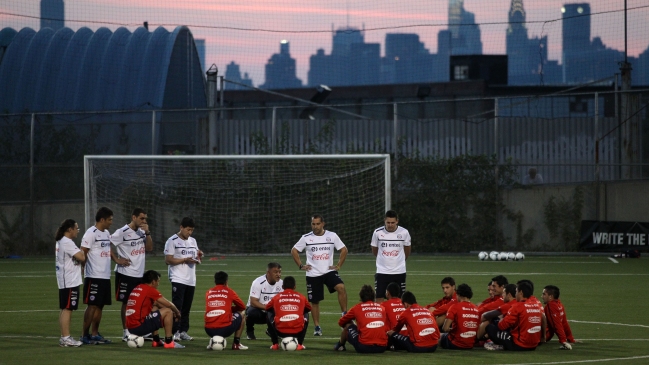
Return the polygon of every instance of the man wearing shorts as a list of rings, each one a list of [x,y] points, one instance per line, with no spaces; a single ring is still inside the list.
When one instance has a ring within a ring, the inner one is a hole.
[[[396,282],[400,287],[401,292],[406,291],[406,261],[410,254],[411,250],[411,239],[408,230],[400,226],[397,213],[392,210],[385,212],[384,226],[376,229],[372,236],[371,244],[372,252],[376,259],[375,289],[376,295],[376,302],[379,303],[383,301],[385,297],[386,288],[389,283]]]
[[[135,287],[130,294],[126,310],[126,320],[127,328],[131,334],[139,336],[144,336],[152,333],[153,341],[152,347],[177,348],[184,348],[184,346],[174,341],[173,336],[173,322],[178,320],[181,314],[177,307],[163,296],[157,289],[160,282],[160,274],[154,270],[149,270],[143,274],[142,283]],[[164,328],[165,332],[165,340],[161,342],[158,332],[159,328]]]
[[[345,343],[348,342],[353,345],[357,353],[383,353],[386,349],[388,345],[388,338],[386,334],[388,321],[385,308],[380,304],[375,302],[375,294],[371,285],[363,285],[359,293],[360,300],[361,302],[352,307],[343,317],[339,319],[338,323],[343,329],[339,342],[335,345],[334,350],[339,351],[346,351]],[[352,321],[356,321],[355,325]]]
[[[234,334],[234,338],[232,346],[232,350],[246,350],[249,348],[240,343],[240,338],[243,331],[244,320],[243,313],[245,309],[245,305],[235,291],[228,287],[228,273],[219,270],[214,276],[215,286],[208,290],[205,297],[206,305],[204,321],[205,321],[205,331],[209,337],[219,336],[226,338]]]
[[[82,341],[77,341],[72,338],[70,334],[70,325],[72,312],[78,309],[79,293],[80,285],[82,284],[81,271],[81,263],[85,262],[85,255],[76,245],[72,240],[77,237],[79,230],[78,224],[73,219],[67,219],[62,222],[55,235],[56,243],[55,251],[56,253],[56,275],[59,292],[59,303],[60,310],[59,321],[61,332],[59,343],[60,347],[77,347],[82,345]]]
[[[125,313],[126,307],[131,291],[141,282],[145,267],[145,251],[153,251],[153,243],[147,223],[147,214],[141,208],[136,208],[132,213],[131,218],[131,222],[113,233],[111,237],[111,241],[117,252],[111,254],[118,258],[124,258],[128,259],[128,265],[122,265],[116,264],[115,269],[115,297],[116,301],[122,302],[121,311],[121,316],[123,328],[123,341],[127,341],[129,333],[126,324]]]
[[[322,336],[319,318],[320,313],[319,304],[324,298],[324,285],[326,285],[330,293],[337,292],[341,312],[346,313],[347,307],[347,296],[344,284],[338,273],[346,258],[348,250],[336,233],[324,229],[325,221],[321,215],[313,215],[311,221],[312,232],[302,236],[292,249],[292,256],[299,269],[306,271],[308,301],[311,303],[313,320],[315,327],[313,336]],[[339,250],[340,254],[337,264],[333,265],[334,250]],[[302,264],[299,253],[306,249],[306,264]]]

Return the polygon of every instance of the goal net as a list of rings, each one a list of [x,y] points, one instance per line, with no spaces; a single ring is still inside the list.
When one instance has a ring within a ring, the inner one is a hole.
[[[94,224],[94,215],[99,207],[106,206],[115,213],[111,233],[130,221],[130,213],[137,207],[145,209],[157,252],[161,252],[167,238],[178,232],[181,219],[186,216],[194,218],[196,226],[193,236],[201,249],[207,253],[219,254],[236,253],[246,254],[287,253],[303,234],[310,232],[310,217],[314,214],[323,215],[327,229],[336,232],[351,252],[369,252],[372,230],[382,225],[385,211],[390,208],[390,155],[309,155],[271,156],[85,156],[85,204],[86,228]]]

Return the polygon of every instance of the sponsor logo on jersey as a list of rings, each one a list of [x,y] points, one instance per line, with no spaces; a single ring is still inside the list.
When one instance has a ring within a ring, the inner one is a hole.
[[[135,310],[133,309],[127,309],[125,312],[125,316],[129,316],[135,313]]]
[[[206,317],[216,317],[224,314],[226,312],[223,310],[213,310],[207,313],[206,312]]]
[[[471,338],[476,336],[478,334],[474,331],[468,331],[460,334],[460,337],[465,338]]]
[[[429,325],[433,324],[433,322],[432,318],[419,318],[421,319],[417,319],[417,324],[420,325]]]
[[[226,305],[226,303],[225,301],[217,300],[213,300],[215,301],[210,301],[208,302],[208,306],[213,307],[222,307]]]
[[[366,328],[379,328],[384,327],[385,323],[382,321],[375,321],[368,323],[366,326]],[[366,313],[366,315],[369,314],[371,313]]]
[[[321,260],[329,260],[330,258],[330,257],[329,253],[323,253],[321,254],[312,256],[312,260],[316,261]]]
[[[465,321],[464,323],[463,321],[463,325],[465,328],[469,328],[473,329],[478,327],[478,323],[476,322]]]
[[[528,319],[530,323],[532,323],[537,324],[542,322],[542,317],[532,316]]]
[[[101,242],[101,247],[106,247],[110,245],[110,242]]]
[[[280,322],[287,322],[296,320],[301,317],[297,314],[288,314],[290,315],[285,315],[280,318]]]
[[[535,326],[533,327],[529,329],[528,328],[528,333],[533,334],[533,333],[537,333],[541,331],[541,326]]]
[[[133,292],[129,295],[135,297],[139,297],[140,295],[140,293],[135,293]]]
[[[374,311],[372,312],[368,312],[364,313],[364,316],[367,318],[381,318],[383,317],[383,313],[378,311]]]
[[[426,328],[419,332],[420,337],[421,336],[425,336],[433,334],[436,332],[435,328]]]
[[[130,298],[127,302],[127,306],[133,306],[137,303],[136,302],[135,300],[130,300]]]
[[[382,254],[383,256],[390,257],[397,257],[399,254],[399,250],[394,250],[390,251],[383,251]]]
[[[462,318],[480,319],[478,318],[480,317],[476,314],[464,314],[463,313]]]
[[[293,305],[287,304],[285,305],[281,305],[280,308],[281,311],[298,311],[299,309],[300,308],[296,305]]]
[[[133,291],[142,291],[143,289],[144,288],[137,286],[139,287],[134,288]]]

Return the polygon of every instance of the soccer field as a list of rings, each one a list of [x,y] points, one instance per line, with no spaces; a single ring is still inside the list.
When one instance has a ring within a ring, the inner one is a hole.
[[[105,308],[100,330],[103,335],[113,340],[113,344],[83,346],[79,348],[62,348],[58,346],[58,298],[53,257],[0,261],[0,338],[0,364],[68,364],[73,363],[96,364],[212,364],[219,362],[242,364],[326,364],[429,363],[470,364],[582,364],[594,363],[649,364],[649,314],[647,310],[649,273],[648,259],[618,259],[618,263],[601,256],[556,257],[528,256],[525,261],[515,262],[480,261],[475,256],[412,256],[408,261],[407,285],[422,306],[441,298],[440,280],[446,276],[453,276],[458,284],[467,282],[474,290],[473,302],[478,303],[487,297],[487,283],[494,275],[503,274],[512,282],[522,279],[531,279],[535,285],[535,294],[540,300],[542,288],[549,284],[558,285],[575,338],[583,342],[574,345],[574,351],[559,350],[557,338],[533,352],[519,353],[474,349],[470,351],[455,351],[439,349],[434,354],[410,354],[403,352],[368,355],[357,354],[350,345],[347,352],[332,351],[340,332],[337,322],[340,314],[335,294],[329,295],[321,302],[323,337],[314,337],[311,324],[305,340],[306,351],[289,353],[269,350],[270,342],[262,328],[256,327],[257,341],[241,340],[251,348],[247,351],[206,351],[208,338],[203,329],[204,292],[213,285],[213,274],[220,269],[229,273],[231,286],[246,302],[252,280],[265,272],[265,265],[272,260],[284,265],[282,276],[294,275],[298,282],[298,291],[305,293],[304,272],[298,271],[289,255],[270,257],[229,257],[210,262],[208,256],[197,270],[197,287],[190,322],[193,341],[184,343],[186,349],[170,350],[149,347],[150,341],[142,349],[132,349],[122,342],[118,302]],[[350,307],[358,302],[358,292],[362,284],[373,284],[374,262],[372,256],[350,255],[340,273],[347,287]],[[147,269],[156,269],[164,275],[159,290],[170,300],[171,294],[163,257],[147,257]],[[80,336],[84,304],[72,316],[72,335]]]

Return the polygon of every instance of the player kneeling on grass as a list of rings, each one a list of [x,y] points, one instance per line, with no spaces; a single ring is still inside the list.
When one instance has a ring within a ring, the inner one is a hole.
[[[339,319],[338,323],[343,329],[339,342],[335,345],[334,350],[341,351],[346,351],[345,344],[347,341],[355,348],[358,353],[383,353],[387,349],[388,339],[385,332],[390,328],[387,325],[388,322],[385,308],[380,304],[375,302],[375,293],[373,287],[369,285],[363,285],[359,293],[361,303],[357,304],[350,309],[344,316]],[[351,323],[355,320],[356,324]]]
[[[153,340],[153,347],[176,348],[184,348],[184,346],[174,342],[172,328],[174,320],[178,320],[181,314],[177,307],[163,296],[157,289],[160,282],[160,274],[154,270],[148,270],[144,274],[142,279],[143,283],[135,287],[130,294],[125,313],[126,319],[126,326],[130,333],[139,336],[144,336],[148,334],[152,334]],[[161,342],[158,332],[159,328],[164,328],[165,334],[165,340]]]
[[[395,350],[406,350],[409,352],[433,352],[437,349],[440,336],[439,329],[435,319],[429,310],[417,304],[415,296],[412,292],[406,291],[401,298],[403,304],[406,309],[399,317],[397,325],[387,332],[388,336],[391,336]],[[398,333],[406,325],[409,332],[407,337]]]
[[[279,337],[296,337],[298,341],[298,345],[296,350],[304,350],[303,342],[307,331],[309,319],[309,313],[312,308],[305,296],[295,291],[296,282],[294,277],[288,276],[283,281],[282,285],[283,291],[275,295],[266,305],[265,309],[267,313],[268,331],[272,341],[271,350],[279,350]]]
[[[545,336],[541,335],[545,333],[545,318],[542,306],[537,302],[530,299],[533,293],[533,286],[528,282],[524,281],[517,284],[516,297],[517,302],[513,304],[505,316],[497,324],[489,324],[486,329],[488,335],[492,342],[485,343],[486,350],[499,350],[528,351],[536,349],[540,342],[545,342]]]
[[[566,316],[565,308],[559,299],[560,292],[559,288],[553,285],[549,285],[544,288],[542,295],[542,299],[545,304],[544,312],[547,320],[547,330],[545,334],[546,342],[548,341],[556,334],[559,340],[562,345],[559,349],[572,350],[571,344],[576,342],[574,338]]]
[[[479,322],[478,307],[470,302],[473,295],[472,290],[467,284],[460,284],[457,289],[457,296],[458,302],[451,306],[447,312],[445,321],[442,329],[443,333],[439,341],[442,348],[449,349],[464,350],[473,348],[477,333]]]
[[[228,287],[228,273],[219,270],[214,276],[215,286],[207,291],[205,298],[206,306],[204,319],[205,323],[205,331],[209,337],[219,336],[226,338],[234,333],[234,340],[232,346],[232,350],[246,350],[249,348],[240,343],[240,338],[244,327],[243,312],[245,309],[245,305],[235,291]]]

